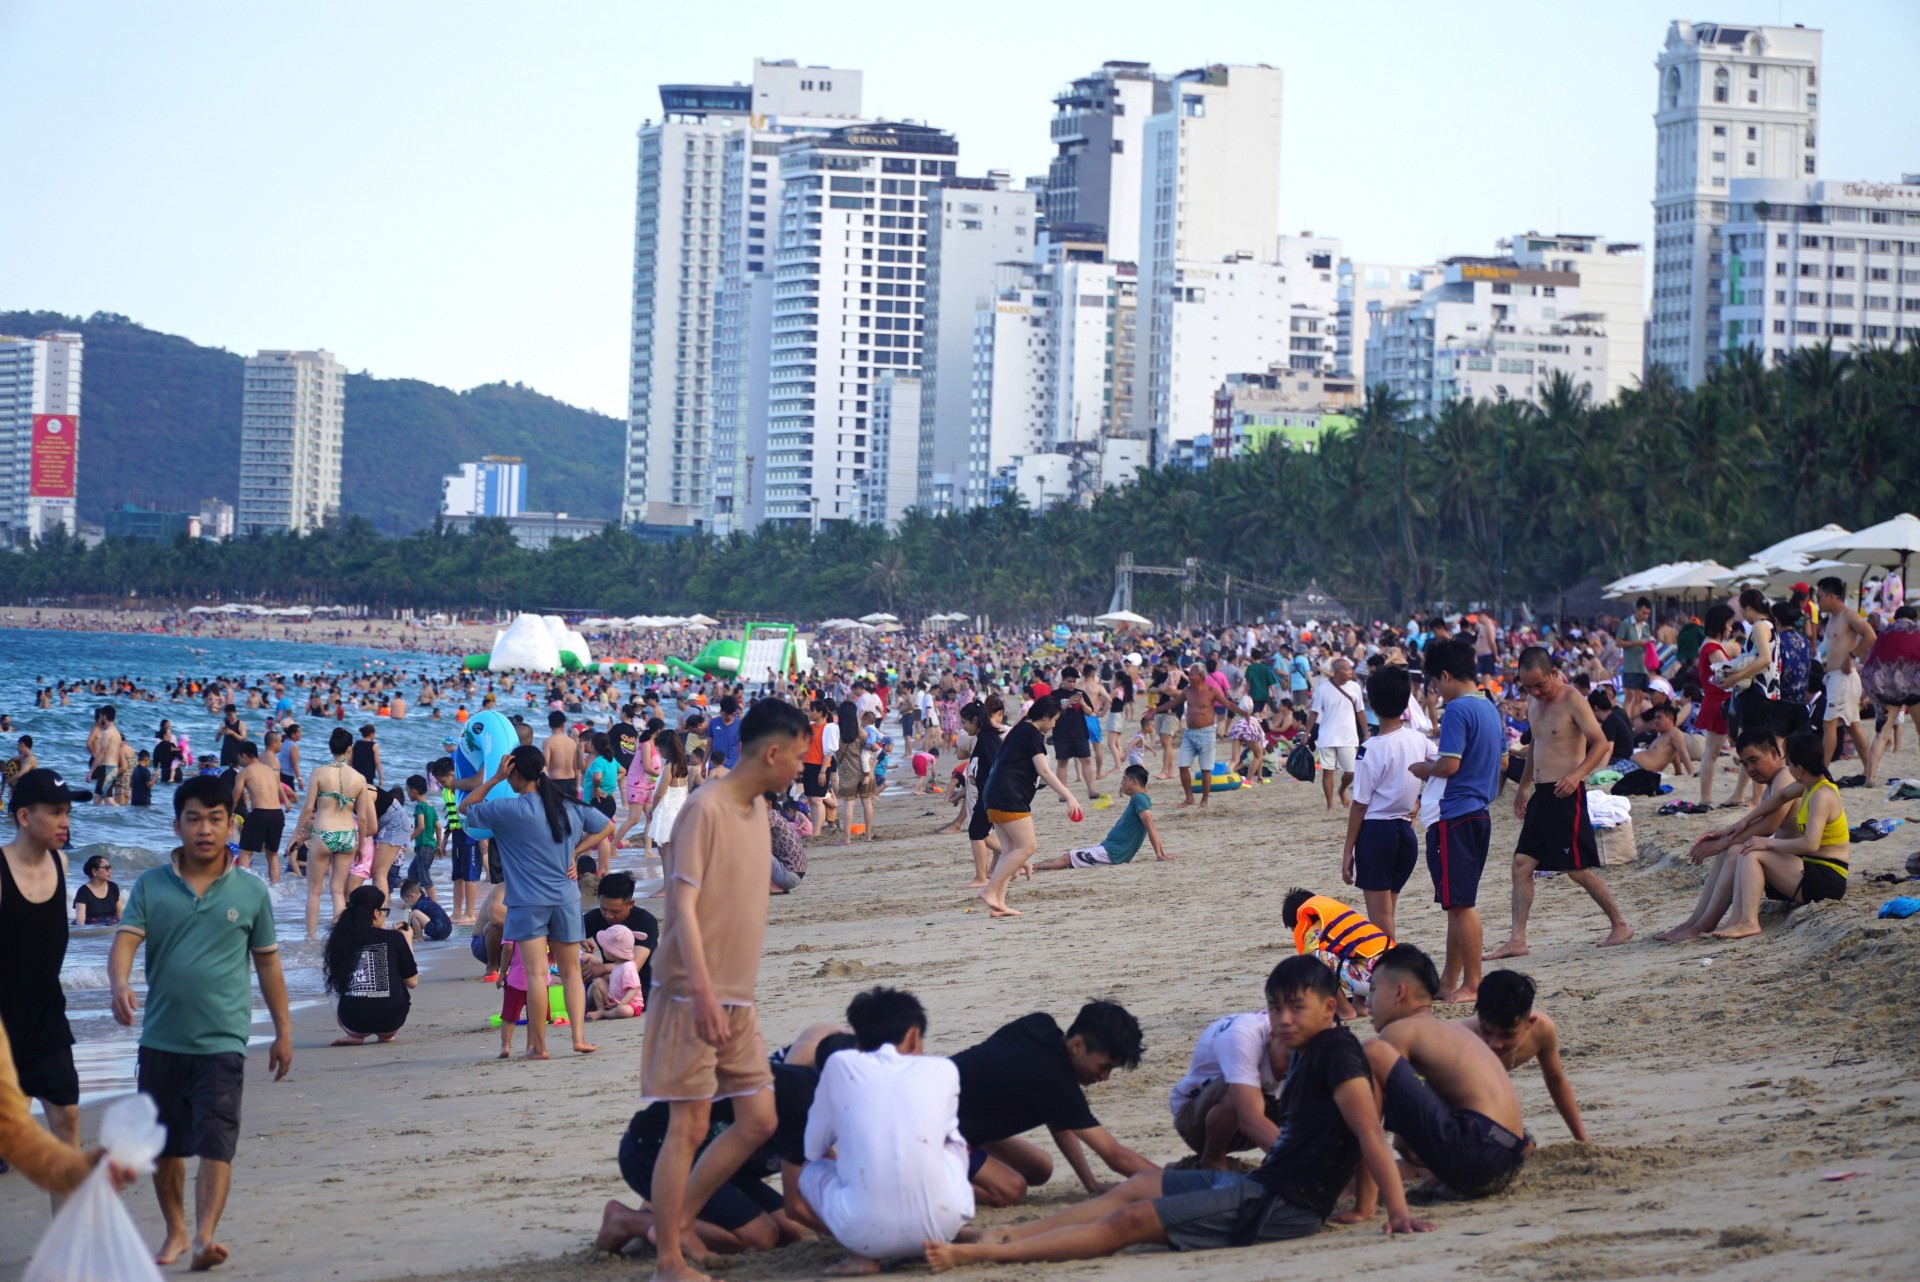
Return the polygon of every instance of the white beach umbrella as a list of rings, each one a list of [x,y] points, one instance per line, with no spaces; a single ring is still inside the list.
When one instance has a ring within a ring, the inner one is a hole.
[[[1850,592],[1857,590],[1862,580],[1869,571],[1867,566],[1828,559],[1813,559],[1804,554],[1795,554],[1785,559],[1786,563],[1772,571],[1761,586],[1763,591],[1773,596],[1789,592],[1794,584],[1803,582],[1811,586],[1826,577],[1839,577],[1847,586]]]
[[[1693,567],[1698,562],[1672,562],[1659,565],[1619,579],[1603,588],[1603,595],[1610,598],[1621,598],[1646,592],[1663,579],[1675,576]]]
[[[1721,590],[1721,582],[1730,572],[1716,561],[1708,560],[1693,564],[1648,586],[1646,590],[1663,595],[1688,597],[1713,595]]]
[[[699,627],[714,627],[719,625],[719,620],[699,613],[687,617],[686,621],[689,625]]]
[[[1907,512],[1851,534],[1841,534],[1806,548],[1807,552],[1867,565],[1882,566],[1900,565],[1904,576],[1909,557],[1920,550],[1920,518]]]
[[[1822,546],[1834,538],[1849,534],[1845,528],[1835,523],[1829,523],[1823,526],[1780,541],[1753,554],[1751,560],[1777,568],[1789,557],[1799,553],[1824,550]]]
[[[874,612],[860,618],[859,622],[871,624],[898,623],[897,616],[883,612]]]
[[[1129,626],[1151,626],[1151,620],[1134,612],[1126,610],[1116,610],[1095,617],[1094,622],[1108,627]]]

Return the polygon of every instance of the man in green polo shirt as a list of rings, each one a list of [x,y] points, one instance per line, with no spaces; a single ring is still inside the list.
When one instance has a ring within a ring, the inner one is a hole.
[[[168,1235],[155,1260],[167,1266],[191,1250],[194,1270],[208,1269],[227,1260],[227,1249],[213,1239],[229,1190],[239,1125],[245,1054],[252,1022],[248,960],[250,955],[276,1032],[268,1057],[277,1082],[286,1075],[292,1058],[289,1006],[266,885],[233,865],[225,843],[231,819],[229,790],[216,776],[201,776],[181,783],[174,796],[176,848],[168,865],[144,872],[132,886],[109,959],[113,1011],[118,1022],[131,1028],[139,1002],[130,982],[132,962],[143,941],[146,947],[147,1010],[140,1037],[136,1088],[154,1098],[168,1134],[154,1180]],[[196,1186],[196,1226],[190,1241],[184,1212],[185,1158],[200,1158]]]
[[[1256,651],[1246,668],[1244,675],[1247,685],[1247,692],[1253,703],[1253,710],[1256,716],[1264,713],[1268,707],[1270,694],[1280,678],[1268,661],[1267,655],[1261,651]]]

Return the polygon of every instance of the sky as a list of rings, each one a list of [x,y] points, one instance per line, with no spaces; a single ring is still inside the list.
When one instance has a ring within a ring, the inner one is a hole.
[[[1675,9],[1645,2],[1293,4],[1292,0],[1115,0],[1051,5],[985,0],[947,6],[741,0],[728,4],[329,1],[324,4],[0,0],[0,111],[9,124],[8,164],[0,184],[0,308],[122,313],[150,327],[233,350],[328,347],[349,369],[464,388],[504,380],[625,418],[637,127],[659,115],[658,83],[747,81],[754,56],[863,70],[868,115],[933,123],[958,135],[962,173],[1045,174],[1053,93],[1109,58],[1150,62],[1164,72],[1215,62],[1266,63],[1283,69],[1282,231],[1338,235],[1356,260],[1417,264],[1447,253],[1492,253],[1494,239],[1526,230],[1584,232],[1640,242],[1650,239],[1657,54]],[[1912,0],[1743,0],[1741,7],[1689,16],[1732,23],[1800,23],[1823,30],[1821,176],[1891,181],[1920,168],[1920,4]]]

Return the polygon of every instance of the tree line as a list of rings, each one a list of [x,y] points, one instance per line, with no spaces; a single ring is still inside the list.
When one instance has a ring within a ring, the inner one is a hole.
[[[1119,552],[1162,565],[1200,557],[1211,576],[1233,575],[1236,607],[1255,615],[1311,580],[1362,612],[1385,615],[1434,606],[1542,604],[1593,575],[1603,580],[1666,560],[1734,557],[1832,519],[1854,529],[1920,506],[1920,348],[1836,352],[1823,344],[1771,367],[1737,352],[1697,390],[1679,389],[1661,370],[1604,405],[1563,376],[1548,385],[1539,403],[1460,401],[1417,423],[1384,388],[1372,388],[1354,426],[1307,453],[1278,445],[1195,472],[1158,468],[1082,507],[1030,510],[1018,501],[939,518],[912,511],[895,532],[843,523],[651,542],[615,526],[539,553],[516,547],[503,522],[481,521],[465,535],[437,526],[390,539],[356,516],[315,534],[149,545],[110,539],[92,548],[62,536],[0,560],[0,599],[11,603],[194,602],[247,599],[441,610],[542,608],[623,614],[722,611],[800,620],[886,609],[909,619],[952,609],[1035,623],[1106,608]],[[1140,579],[1136,609],[1178,613],[1179,578]]]

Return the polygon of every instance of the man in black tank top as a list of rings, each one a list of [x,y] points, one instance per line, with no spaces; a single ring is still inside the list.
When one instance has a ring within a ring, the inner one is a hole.
[[[370,723],[359,727],[360,739],[353,744],[348,763],[372,784],[377,787],[383,787],[381,780],[381,762],[378,745],[375,740],[377,728]]]
[[[43,768],[26,771],[16,780],[7,808],[17,830],[13,841],[0,848],[0,976],[0,1021],[11,1044],[23,1094],[42,1101],[52,1133],[77,1146],[79,1135],[79,1088],[61,978],[68,937],[69,918],[65,890],[65,863],[60,851],[70,837],[70,810],[74,802],[88,800],[90,793],[69,788],[56,772]]]

